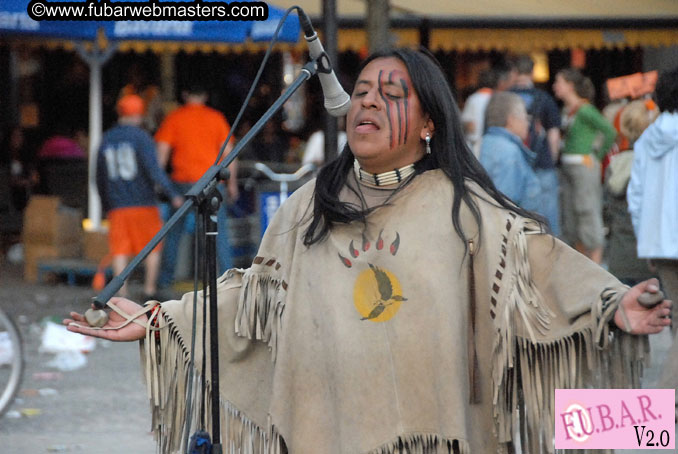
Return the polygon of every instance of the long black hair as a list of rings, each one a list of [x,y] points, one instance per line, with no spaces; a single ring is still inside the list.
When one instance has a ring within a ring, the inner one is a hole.
[[[655,91],[655,97],[658,106],[661,112],[669,112],[673,113],[678,112],[678,67],[661,73],[656,84]]]
[[[420,102],[422,111],[433,120],[435,134],[431,141],[431,152],[415,164],[417,174],[432,169],[441,169],[453,184],[454,194],[452,209],[452,220],[455,230],[462,240],[466,241],[459,215],[462,200],[468,207],[480,227],[481,223],[480,211],[471,196],[472,191],[466,185],[467,179],[476,183],[498,204],[518,214],[536,220],[543,225],[543,220],[534,214],[518,207],[499,191],[466,144],[460,120],[460,113],[442,69],[436,58],[425,49],[418,51],[406,48],[400,48],[374,53],[363,62],[361,70],[374,59],[393,57],[403,62],[407,69]],[[351,204],[339,200],[339,193],[344,186],[353,167],[354,158],[348,143],[338,157],[323,167],[318,173],[313,200],[313,218],[304,235],[304,244],[309,246],[324,239],[335,224],[345,224],[355,221],[365,222],[370,210],[362,210]]]

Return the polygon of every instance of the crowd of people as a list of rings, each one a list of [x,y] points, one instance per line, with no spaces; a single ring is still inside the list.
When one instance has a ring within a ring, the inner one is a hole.
[[[591,80],[578,69],[568,68],[557,72],[552,88],[555,99],[546,91],[536,87],[532,79],[533,63],[529,56],[519,56],[507,64],[513,76],[507,77],[506,65],[502,65],[495,73],[487,71],[479,76],[479,89],[468,98],[462,112],[468,143],[498,188],[520,206],[537,213],[545,219],[552,233],[597,263],[604,264],[623,281],[632,284],[658,272],[657,260],[648,262],[641,246],[637,247],[636,234],[649,236],[632,223],[633,205],[627,205],[627,189],[631,175],[635,143],[661,112],[671,113],[671,107],[663,109],[654,102],[649,94],[639,99],[615,100],[601,112],[594,106],[595,90]],[[671,72],[666,72],[654,96],[660,99],[662,90],[670,90]],[[659,199],[670,199],[671,188],[661,186]],[[631,184],[628,194],[629,200],[636,195]],[[668,254],[655,251],[656,259]],[[674,260],[678,257],[669,251],[668,256]],[[662,281],[677,279],[666,275]],[[478,124],[482,129],[481,133],[475,129]]]
[[[224,114],[208,105],[209,92],[200,82],[188,84],[182,93],[184,104],[166,115],[159,115],[159,97],[154,86],[140,84],[134,78],[121,89],[115,107],[118,122],[104,134],[97,156],[97,188],[102,201],[104,216],[109,224],[109,254],[103,263],[111,263],[115,275],[120,274],[127,264],[159,230],[163,224],[180,206],[183,196],[214,162],[231,128]],[[7,169],[7,203],[11,204],[13,216],[19,218],[32,194],[58,195],[64,205],[80,210],[84,216],[87,210],[88,159],[86,134],[82,129],[59,122],[49,128],[46,140],[29,140],[27,131],[17,126],[1,132],[3,156],[2,170]],[[281,117],[275,116],[243,151],[239,160],[262,161],[271,164],[303,165],[310,162],[318,167],[325,162],[323,132],[319,128],[321,117],[315,115],[308,123],[307,132],[297,134],[283,131]],[[192,214],[185,217],[171,229],[161,245],[144,262],[145,271],[142,298],[171,295],[180,254],[180,243],[184,233],[193,233],[195,222]],[[219,187],[224,202],[218,213],[217,265],[220,274],[233,266],[233,256],[227,220],[228,206],[244,211],[232,205],[239,199],[238,164],[237,160],[229,167],[232,177]],[[259,114],[270,97],[270,87],[263,83],[252,103]],[[247,133],[253,122],[245,119],[224,151],[224,155],[230,152],[236,140]],[[339,131],[338,150],[347,142],[345,132]],[[253,200],[242,201],[246,210],[253,210]],[[129,296],[128,289],[125,285],[119,294]]]
[[[637,209],[626,201],[626,192],[632,168],[634,143],[661,112],[650,97],[634,100],[615,100],[600,113],[593,102],[595,91],[590,79],[577,69],[569,68],[557,72],[552,87],[539,88],[532,79],[534,64],[529,56],[521,55],[481,72],[477,80],[478,89],[463,101],[460,118],[467,144],[499,190],[520,206],[541,215],[552,233],[597,263],[603,263],[625,282],[635,283],[656,272],[656,265],[639,256],[630,210]],[[149,97],[148,90],[131,83],[121,89],[118,105],[132,96],[143,105],[140,126],[155,136],[145,143],[145,157],[153,144],[157,162],[143,161],[153,173],[147,173],[146,187],[162,188],[166,196],[185,193],[211,164],[230,128],[223,114],[207,106],[208,92],[200,84],[189,87],[184,94],[185,105],[163,118],[158,113],[158,96]],[[17,127],[3,133],[3,150],[7,153],[13,202],[21,210],[32,192],[58,194],[67,205],[85,209],[84,196],[87,167],[86,139],[81,132],[58,123],[49,138],[28,153],[24,132]],[[241,159],[293,164],[312,163],[319,167],[325,163],[323,134],[318,115],[311,115],[306,134],[294,134],[283,131],[281,118],[275,117],[241,154]],[[166,238],[156,278],[145,284],[145,293],[151,295],[173,283],[179,239],[186,226],[178,225]],[[226,227],[226,208],[219,211],[220,230],[224,233],[219,244],[219,268],[221,272],[232,267]],[[225,201],[232,202],[238,198],[237,176],[222,188]],[[347,140],[343,122],[338,136],[337,151],[343,150]],[[253,123],[245,119],[234,136],[242,137]],[[163,169],[168,171],[172,186],[171,190],[158,178]],[[99,184],[105,206],[120,207],[107,198],[105,185]],[[629,195],[637,195],[636,186],[630,185]],[[262,87],[259,91],[264,96],[271,88]],[[231,172],[238,174],[235,162]],[[170,215],[175,210],[170,200]],[[132,149],[141,154],[136,143]],[[121,258],[113,263],[126,263]]]
[[[528,76],[533,71],[530,59],[524,56],[516,59],[514,84],[503,91],[486,84],[487,74],[480,81],[481,88],[468,99],[473,103],[467,108],[478,117],[478,96],[484,96],[484,133],[466,136],[496,186],[519,206],[539,214],[549,225],[550,231],[596,263],[604,263],[609,271],[627,285],[634,285],[656,275],[668,299],[678,300],[678,101],[678,68],[661,73],[653,93],[634,99],[615,100],[601,112],[593,105],[594,85],[580,70],[570,68],[557,72],[552,89],[555,97],[563,103],[560,113],[549,93],[535,88]],[[658,387],[676,388],[678,344],[675,340]],[[671,322],[672,338],[678,330],[678,323]],[[678,312],[674,306],[670,319],[678,321]]]

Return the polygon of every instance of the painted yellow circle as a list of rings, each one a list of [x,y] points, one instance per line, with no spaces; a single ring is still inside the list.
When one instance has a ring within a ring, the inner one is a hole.
[[[354,304],[362,319],[377,322],[389,321],[398,311],[403,301],[394,300],[392,296],[403,297],[401,286],[397,278],[388,270],[381,268],[377,269],[384,273],[379,275],[379,272],[369,268],[360,273],[356,280],[354,287]],[[385,275],[389,280],[392,289],[391,298],[385,301],[382,298],[382,294],[379,289],[378,274],[383,281]]]

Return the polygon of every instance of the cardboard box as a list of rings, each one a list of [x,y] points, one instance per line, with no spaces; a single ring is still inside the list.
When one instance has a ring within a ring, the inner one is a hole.
[[[84,255],[86,259],[99,263],[109,253],[108,240],[108,233],[104,231],[84,231]]]
[[[79,210],[63,206],[58,197],[36,195],[31,198],[24,213],[23,238],[24,244],[58,245],[82,243],[82,216]]]
[[[62,258],[79,258],[82,252],[82,248],[80,243],[76,243],[56,245],[45,245],[28,243],[24,245],[24,279],[29,282],[36,282],[38,278],[38,263],[42,260]]]

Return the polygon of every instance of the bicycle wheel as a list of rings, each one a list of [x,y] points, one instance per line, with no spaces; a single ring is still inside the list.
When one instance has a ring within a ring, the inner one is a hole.
[[[24,369],[23,346],[19,332],[13,321],[9,318],[5,312],[0,309],[0,417],[6,412],[11,405],[20,387]]]

